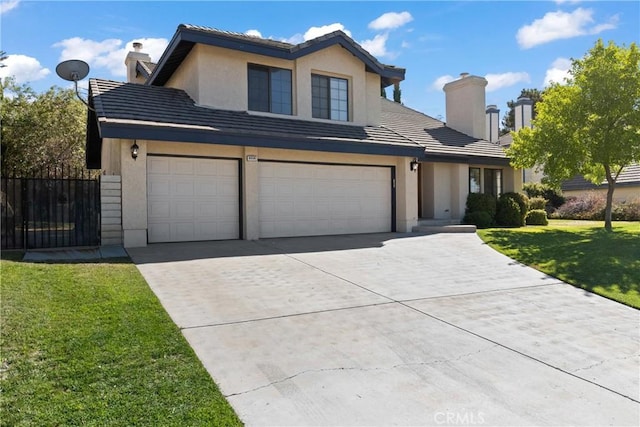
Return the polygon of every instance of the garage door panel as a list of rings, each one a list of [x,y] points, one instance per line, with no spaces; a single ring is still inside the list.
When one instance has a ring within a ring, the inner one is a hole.
[[[173,218],[178,218],[182,220],[187,219],[193,219],[195,216],[195,201],[179,201],[172,203],[171,216]]]
[[[155,219],[168,219],[170,216],[171,207],[169,201],[155,201],[148,204],[148,217]]]
[[[148,156],[147,171],[148,225],[148,239],[150,243],[204,240],[235,239],[239,238],[239,169],[237,160],[187,158]]]
[[[391,230],[391,169],[387,167],[356,166],[263,162],[259,164],[260,187],[260,237],[278,237],[353,233],[382,232]]]
[[[159,157],[147,157],[147,166],[148,172],[156,175],[161,174],[169,174],[170,172],[169,160],[167,158]]]

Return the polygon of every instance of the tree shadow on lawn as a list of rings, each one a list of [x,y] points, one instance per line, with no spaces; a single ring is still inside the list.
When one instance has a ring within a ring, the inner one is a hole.
[[[563,230],[549,229],[534,232],[513,230],[490,230],[487,234],[487,243],[503,248],[506,254],[523,263],[546,272],[565,281],[591,291],[598,286],[612,292],[633,293],[640,292],[640,235],[622,232],[609,233],[602,229],[589,229],[568,232]]]

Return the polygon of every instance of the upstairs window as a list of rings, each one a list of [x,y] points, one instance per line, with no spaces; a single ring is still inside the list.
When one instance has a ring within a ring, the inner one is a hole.
[[[313,74],[312,77],[312,117],[316,118],[343,121],[349,121],[348,108],[348,81],[344,79]]]
[[[292,115],[292,75],[291,70],[249,64],[248,69],[248,110]]]

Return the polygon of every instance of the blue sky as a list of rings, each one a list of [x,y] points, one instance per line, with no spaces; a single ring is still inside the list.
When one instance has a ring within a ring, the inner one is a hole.
[[[599,38],[621,44],[640,43],[640,2],[634,1],[451,1],[352,1],[223,2],[217,1],[175,2],[169,1],[45,1],[1,0],[0,49],[8,54],[7,67],[0,69],[0,78],[10,74],[41,92],[53,85],[66,87],[68,83],[56,77],[55,66],[62,60],[76,58],[86,60],[91,68],[90,77],[118,80],[125,80],[124,57],[134,41],[141,41],[153,60],[157,60],[179,24],[188,23],[297,43],[336,29],[342,29],[383,63],[406,68],[406,79],[401,85],[403,102],[408,106],[435,117],[446,119],[442,85],[464,71],[488,78],[487,104],[497,104],[502,116],[507,112],[506,102],[517,97],[523,88],[544,88],[550,79],[560,81],[569,67],[571,58],[581,58]]]

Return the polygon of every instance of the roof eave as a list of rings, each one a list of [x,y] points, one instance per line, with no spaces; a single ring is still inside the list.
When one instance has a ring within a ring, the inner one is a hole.
[[[404,146],[343,140],[297,136],[270,135],[261,133],[251,134],[244,132],[233,132],[201,128],[197,129],[188,129],[169,126],[159,126],[131,123],[117,123],[105,121],[99,123],[101,138],[140,139],[177,142],[208,143],[212,144],[244,146],[248,145],[257,147],[329,152],[419,157],[423,154],[423,148],[418,146]]]
[[[194,45],[198,43],[282,59],[293,60],[337,44],[346,49],[365,64],[367,70],[381,76],[383,88],[405,79],[405,69],[382,64],[361,48],[357,47],[355,42],[339,31],[327,37],[316,39],[317,41],[294,46],[290,49],[282,47],[266,45],[257,41],[239,39],[235,37],[229,37],[222,34],[205,32],[200,30],[179,26],[168,46],[164,52],[157,65],[147,80],[147,84],[161,86],[165,84],[181,63]]]

